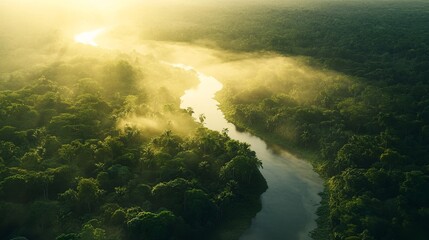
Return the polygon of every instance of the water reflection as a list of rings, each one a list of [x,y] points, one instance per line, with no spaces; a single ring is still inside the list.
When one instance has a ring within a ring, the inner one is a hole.
[[[205,75],[189,66],[181,64],[173,64],[173,66],[189,71],[193,71],[198,77],[201,83],[195,88],[187,90],[181,98],[181,108],[185,109],[191,107],[194,112],[193,116],[197,119],[202,114],[206,115],[205,125],[210,129],[218,131],[228,128],[228,135],[232,138],[250,144],[252,149],[262,161],[264,169],[260,170],[267,181],[268,189],[261,197],[262,203],[262,209],[252,221],[251,227],[241,236],[240,240],[259,240],[263,239],[278,240],[291,240],[298,239],[302,240],[311,239],[308,234],[316,225],[315,221],[316,217],[315,212],[320,201],[319,192],[323,190],[321,178],[312,170],[312,166],[308,163],[297,158],[284,151],[276,152],[269,148],[266,143],[259,138],[245,132],[241,132],[237,131],[234,125],[226,121],[223,114],[218,107],[219,103],[214,98],[215,94],[223,87],[221,83],[213,77]]]

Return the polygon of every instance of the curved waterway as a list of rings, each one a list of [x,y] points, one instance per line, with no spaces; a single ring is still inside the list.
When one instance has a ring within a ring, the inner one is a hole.
[[[226,128],[229,130],[228,135],[233,139],[250,144],[250,148],[255,151],[257,156],[264,163],[261,171],[267,182],[269,188],[261,197],[262,209],[252,221],[250,228],[243,233],[239,240],[301,240],[310,239],[309,232],[316,227],[315,221],[316,217],[315,213],[321,198],[318,194],[323,190],[323,181],[313,170],[310,164],[293,156],[285,151],[274,151],[261,139],[246,132],[239,132],[233,124],[228,122],[218,107],[219,103],[214,98],[216,93],[223,88],[222,84],[215,78],[201,73],[189,66],[178,64],[173,64],[174,67],[181,68],[187,71],[193,71],[197,76],[200,82],[197,87],[187,90],[181,98],[181,109],[192,107],[196,120],[201,113],[206,116],[205,125],[209,129],[220,131]]]
[[[194,112],[193,116],[197,119],[203,113],[206,118],[204,122],[206,127],[212,130],[221,131],[228,128],[228,135],[233,139],[250,144],[250,148],[254,151],[263,164],[261,171],[268,184],[268,189],[261,197],[262,209],[252,221],[251,226],[241,235],[240,240],[303,240],[310,239],[309,232],[316,227],[315,221],[316,217],[315,213],[321,198],[318,194],[323,190],[323,181],[313,170],[310,164],[297,158],[285,151],[274,151],[261,139],[248,133],[237,131],[235,126],[224,118],[224,114],[218,108],[219,103],[214,98],[216,93],[222,89],[222,84],[215,78],[204,74],[187,65],[179,64],[168,64],[192,72],[198,77],[200,84],[195,88],[187,90],[181,98],[181,109],[191,107]],[[105,29],[101,28],[96,30],[75,35],[75,41],[92,46],[98,46],[94,39]]]

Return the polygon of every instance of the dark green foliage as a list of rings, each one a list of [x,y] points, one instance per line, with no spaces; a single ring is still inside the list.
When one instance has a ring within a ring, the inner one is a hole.
[[[145,239],[162,240],[166,240],[170,239],[174,236],[175,232],[175,228],[179,227],[177,222],[179,221],[173,213],[169,211],[162,211],[157,214],[149,212],[140,212],[133,218],[127,222],[127,227],[129,230],[131,236],[130,239]]]
[[[199,227],[205,226],[211,223],[213,224],[216,219],[216,214],[217,210],[215,205],[210,198],[205,192],[200,189],[190,189],[185,192],[184,197],[184,218],[186,221],[191,223],[191,225]]]
[[[259,160],[255,158],[251,158],[243,156],[237,156],[230,161],[222,168],[220,173],[222,178],[226,180],[233,180],[243,185],[250,185],[253,179],[257,177],[260,174],[258,169],[263,165]]]
[[[423,1],[348,1],[324,2],[296,7],[247,5],[230,7],[204,7],[198,11],[192,8],[160,8],[166,21],[156,19],[156,24],[150,24],[153,14],[137,14],[145,32],[141,35],[156,39],[206,43],[238,51],[273,51],[286,55],[307,56],[311,65],[335,70],[353,77],[350,81],[325,84],[304,101],[297,101],[290,92],[304,90],[279,79],[277,83],[252,85],[243,90],[226,84],[220,98],[226,115],[240,127],[249,129],[267,138],[299,149],[317,153],[320,161],[315,163],[321,174],[326,177],[328,185],[323,208],[325,236],[315,236],[336,239],[428,239],[429,205],[429,164],[429,118],[428,3]],[[144,89],[139,85],[145,72],[125,59],[113,60],[108,63],[90,58],[79,58],[69,62],[56,62],[36,73],[13,73],[0,76],[0,238],[33,239],[136,239],[199,239],[237,203],[243,203],[250,194],[248,186],[265,184],[258,176],[259,163],[247,145],[230,140],[227,136],[201,128],[185,137],[176,135],[165,123],[161,129],[138,130],[124,127],[119,131],[116,125],[120,119],[135,114],[156,118],[158,123],[171,121],[170,113],[180,115],[177,105],[184,88],[181,81],[168,81],[168,74],[178,78],[184,74],[158,66],[167,77],[156,73],[156,81],[144,80]],[[193,110],[187,109],[183,115],[187,116]],[[39,221],[33,220],[42,214]]]
[[[410,83],[427,82],[429,72],[427,56],[429,39],[427,23],[429,19],[427,12],[429,5],[423,1],[311,1],[310,4],[303,3],[298,7],[280,3],[274,4],[237,5],[232,3],[230,8],[209,7],[203,8],[197,13],[192,9],[188,8],[168,12],[162,20],[157,22],[156,29],[159,34],[144,34],[148,37],[157,40],[169,40],[191,42],[207,39],[226,49],[233,49],[239,51],[273,51],[288,55],[309,56],[318,60],[317,63],[350,75],[383,82],[408,84]],[[144,29],[150,32],[155,30],[149,27]],[[145,23],[152,20],[144,17]],[[176,27],[172,22],[181,22]],[[257,99],[263,99],[262,95],[257,95]],[[204,21],[204,24],[194,24]],[[175,32],[182,32],[179,36]]]
[[[182,213],[183,211],[184,196],[186,191],[191,188],[193,184],[187,180],[180,178],[167,182],[163,182],[156,185],[152,190],[152,195],[155,203],[159,206],[164,206],[169,209],[173,210],[173,212],[178,213]]]
[[[347,81],[333,81],[320,86],[315,81],[306,87],[319,86],[313,95],[305,95],[305,83],[289,84],[289,76],[279,76],[277,81],[264,80],[256,82],[249,81],[244,88],[241,84],[242,79],[225,83],[225,87],[218,97],[226,117],[240,127],[251,131],[279,144],[283,144],[299,151],[308,151],[317,154],[319,160],[314,162],[321,175],[326,177],[328,184],[323,209],[323,229],[315,232],[317,239],[427,239],[429,235],[427,225],[429,200],[427,195],[429,143],[428,110],[429,99],[428,24],[428,3],[420,1],[344,2],[320,3],[300,8],[273,6],[242,7],[242,15],[236,9],[224,10],[209,9],[218,13],[217,18],[208,18],[204,26],[183,27],[182,42],[208,38],[224,48],[242,51],[273,51],[287,55],[297,55],[310,57],[309,63],[317,68],[329,68],[349,76]],[[230,161],[222,170],[224,177],[243,183],[246,174],[234,171],[234,161]],[[217,199],[226,202],[232,194],[226,190]],[[198,15],[186,15],[185,21],[193,22],[202,17]],[[163,39],[178,39],[166,32],[156,37]]]
[[[33,239],[91,240],[118,239],[201,239],[214,230],[222,220],[221,212],[228,212],[228,204],[240,204],[257,199],[266,187],[262,178],[246,178],[245,184],[236,184],[233,191],[228,180],[220,177],[221,170],[233,159],[243,155],[252,160],[251,175],[259,174],[260,163],[248,146],[230,139],[227,135],[208,130],[195,123],[189,114],[178,109],[178,96],[164,96],[172,101],[167,110],[159,111],[156,101],[137,95],[139,77],[138,70],[125,60],[106,66],[106,78],[123,96],[111,97],[111,89],[100,88],[100,82],[87,78],[82,78],[75,84],[68,84],[56,78],[51,81],[43,77],[35,81],[29,79],[29,85],[13,91],[0,91],[0,239],[20,238]],[[126,125],[118,128],[119,122],[136,113],[158,122],[161,127],[150,132]],[[173,112],[175,117],[186,119],[190,132],[178,135],[164,121],[172,121]],[[253,192],[247,189],[253,184],[265,187]],[[161,87],[153,83],[148,89]],[[161,116],[168,113],[168,118]],[[139,109],[147,109],[143,113]]]

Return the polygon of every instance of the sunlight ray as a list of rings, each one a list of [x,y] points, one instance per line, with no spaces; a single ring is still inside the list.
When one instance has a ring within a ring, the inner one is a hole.
[[[92,46],[97,47],[98,45],[95,40],[95,39],[97,36],[105,31],[105,28],[101,28],[91,31],[83,32],[76,35],[75,34],[74,40],[79,43]]]

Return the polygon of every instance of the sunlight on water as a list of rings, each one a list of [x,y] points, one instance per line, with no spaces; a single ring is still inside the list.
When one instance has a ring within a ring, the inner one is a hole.
[[[95,39],[97,36],[105,31],[105,28],[101,28],[91,31],[83,32],[76,35],[75,34],[74,40],[79,43],[96,47],[99,45],[95,42]]]
[[[217,107],[219,103],[214,99],[216,93],[222,89],[223,85],[218,80],[211,76],[206,75],[200,72],[195,70],[193,67],[182,64],[170,64],[171,66],[182,69],[188,71],[193,71],[197,76],[200,81],[199,85],[195,88],[190,89],[186,90],[184,95],[181,98],[181,103],[180,107],[184,109],[187,107],[192,107],[194,113],[193,115],[196,120],[201,113],[206,117],[205,125],[209,128],[213,130],[220,131],[224,128],[227,123],[221,111],[219,111]]]
[[[226,120],[223,113],[218,107],[219,103],[214,98],[216,93],[224,86],[215,78],[198,71],[192,67],[184,64],[168,64],[171,66],[185,70],[194,72],[200,81],[199,85],[194,88],[188,89],[181,98],[181,109],[191,107],[194,112],[193,116],[196,120],[201,113],[206,117],[204,124],[208,129],[219,131],[228,129],[228,135],[233,139],[250,144],[251,150],[255,151],[258,158],[262,160],[264,166],[261,172],[267,181],[268,189],[261,197],[262,209],[252,221],[250,228],[246,230],[239,240],[258,240],[262,239],[279,240],[289,239],[310,240],[309,232],[316,227],[315,214],[321,196],[317,194],[323,190],[322,180],[312,169],[312,165],[284,151],[276,152],[269,148],[263,140],[248,133],[238,131],[234,125]]]

